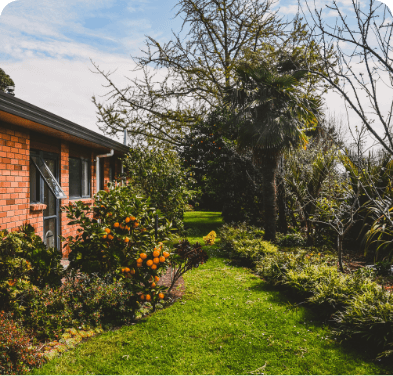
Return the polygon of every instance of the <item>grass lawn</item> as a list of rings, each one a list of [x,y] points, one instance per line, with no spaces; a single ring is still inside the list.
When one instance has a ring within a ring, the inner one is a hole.
[[[366,358],[364,354],[356,352],[336,343],[329,333],[329,329],[318,322],[311,310],[301,307],[296,312],[287,308],[288,296],[268,285],[245,268],[227,265],[225,258],[211,257],[207,263],[185,275],[186,293],[181,301],[140,321],[136,324],[103,334],[89,340],[50,362],[40,369],[35,370],[35,374],[387,374],[388,370]],[[185,216],[186,227],[195,229],[190,241],[202,241],[202,236],[219,227],[221,220],[218,213],[187,212]]]

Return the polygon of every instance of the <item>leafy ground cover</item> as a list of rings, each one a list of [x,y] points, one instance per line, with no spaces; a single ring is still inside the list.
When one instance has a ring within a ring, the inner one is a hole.
[[[307,308],[300,306],[295,310],[291,309],[291,298],[254,275],[246,268],[230,265],[224,257],[219,257],[217,246],[210,246],[211,257],[207,263],[185,274],[186,293],[181,300],[166,309],[155,313],[133,325],[125,326],[118,330],[104,333],[79,345],[74,349],[51,361],[42,368],[35,370],[35,374],[245,374],[386,374],[391,372],[367,357],[367,348],[362,352],[337,343],[330,333],[330,329],[319,320],[317,314]],[[191,243],[198,241],[203,244],[202,237],[212,230],[217,230],[221,223],[219,213],[189,212],[185,216],[185,228],[194,229],[193,236],[188,238]]]

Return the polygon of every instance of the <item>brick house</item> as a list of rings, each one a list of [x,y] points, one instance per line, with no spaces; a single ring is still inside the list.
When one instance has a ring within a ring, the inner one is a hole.
[[[120,158],[128,151],[128,147],[124,145],[17,98],[12,95],[0,92],[0,228],[13,231],[26,222],[34,226],[36,232],[48,246],[54,246],[61,250],[59,235],[68,236],[76,234],[76,227],[67,225],[68,221],[65,214],[60,211],[61,206],[80,200],[88,204],[93,204],[93,196],[99,189],[107,189],[107,185],[121,170]],[[62,250],[64,258],[68,255],[67,250]]]

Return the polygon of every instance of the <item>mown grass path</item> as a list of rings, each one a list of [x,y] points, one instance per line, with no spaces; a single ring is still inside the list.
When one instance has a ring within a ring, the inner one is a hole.
[[[36,371],[37,374],[375,374],[388,373],[385,369],[364,358],[361,354],[347,350],[330,338],[328,329],[322,326],[308,309],[301,308],[296,312],[288,309],[287,300],[282,293],[270,287],[247,269],[228,265],[223,257],[211,257],[207,263],[185,275],[186,293],[181,301],[131,326],[124,327],[119,330],[105,333],[80,345]],[[195,229],[191,241],[202,241],[202,236],[220,225],[219,213],[186,212],[186,225]]]

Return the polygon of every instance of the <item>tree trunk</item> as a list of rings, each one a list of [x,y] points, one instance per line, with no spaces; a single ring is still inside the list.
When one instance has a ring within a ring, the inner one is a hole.
[[[263,183],[264,197],[263,195],[264,211],[264,220],[265,234],[264,239],[270,241],[275,241],[276,237],[276,218],[277,214],[276,203],[276,177],[277,161],[277,157],[265,157],[262,162]]]
[[[283,233],[285,236],[287,233],[288,227],[286,215],[286,199],[285,192],[284,181],[282,177],[282,171],[280,171],[277,175],[276,177],[277,181],[277,189],[278,193],[277,197],[278,209],[278,226],[279,232]]]
[[[338,234],[337,237],[337,247],[338,257],[339,265],[341,272],[344,272],[342,261],[342,251],[343,235]]]

